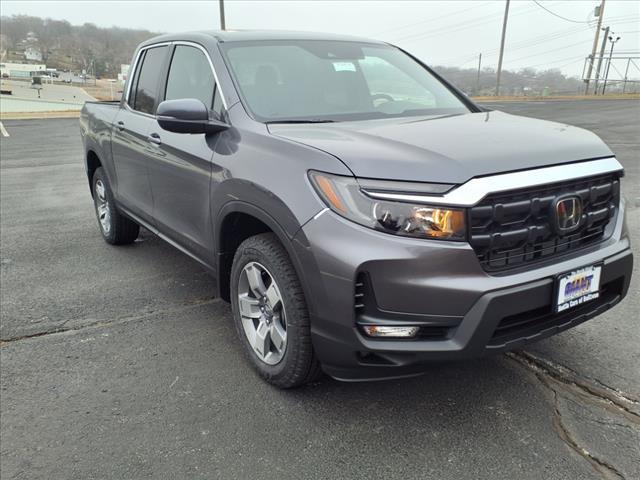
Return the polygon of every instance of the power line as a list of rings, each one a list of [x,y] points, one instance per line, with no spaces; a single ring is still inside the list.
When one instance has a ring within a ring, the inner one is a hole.
[[[472,61],[474,61],[479,57],[475,55],[472,57],[471,57],[467,60],[462,63],[457,65],[458,68],[460,68],[465,65]]]
[[[573,29],[567,30],[562,30],[551,32],[547,34],[534,37],[509,44],[508,52],[512,52],[524,49],[532,48],[545,43],[557,40],[557,39],[572,36],[579,33],[583,33],[589,29],[589,27],[574,27]],[[466,55],[453,58],[447,61],[454,63],[457,61],[461,61],[465,63],[473,59],[477,59],[477,55],[470,56]],[[494,56],[499,52],[499,48],[494,48],[496,49],[483,50],[483,56],[490,57]]]
[[[441,31],[449,31],[449,29],[467,28],[470,24],[474,26],[492,22],[496,17],[502,14],[499,12],[495,12],[490,14],[446,25],[424,32],[413,33],[396,38],[396,41],[405,41],[411,39],[423,37],[427,37],[435,35],[439,35]],[[486,19],[490,19],[487,22]]]
[[[575,43],[567,45],[554,49],[530,55],[528,55],[514,59],[510,59],[510,62],[514,62],[538,56],[543,55],[557,51],[563,50],[569,48],[579,45],[581,45],[590,40],[582,40],[582,41]]]
[[[577,34],[578,33],[583,33],[590,28],[578,27],[578,30],[562,31],[552,32],[548,34],[539,36],[513,43],[509,45],[509,52],[534,47],[541,44]],[[493,49],[486,52],[487,57],[493,55],[499,51],[499,49]]]
[[[554,68],[555,69],[561,70],[567,66],[575,64],[579,62],[582,63],[584,59],[582,58],[577,58],[579,59],[574,59],[574,60],[570,62]],[[557,62],[552,62],[555,63],[559,63]],[[546,63],[545,64],[541,64],[541,65],[545,65]]]
[[[555,13],[542,5],[536,0],[533,0],[534,3],[549,13],[557,17],[569,22],[576,23],[587,24],[591,22],[589,21],[579,21],[567,18]]]
[[[424,39],[440,35],[445,32],[449,34],[470,28],[473,28],[490,23],[491,23],[504,15],[500,12],[496,12],[491,14],[474,19],[466,20],[465,21],[443,26],[436,29],[421,33],[417,33],[395,39],[400,42],[408,41],[412,41],[420,39]],[[512,17],[531,12],[533,9],[528,9],[509,15]]]
[[[570,63],[573,63],[579,61],[577,60],[584,61],[584,56],[577,57],[575,56],[571,56],[573,57],[568,57],[553,61],[546,61],[546,62],[534,65],[527,66],[527,68],[536,68],[540,66],[554,64],[569,60],[574,60]]]
[[[583,33],[591,29],[589,26],[576,26],[566,30],[558,30],[542,35],[523,40],[509,44],[508,51],[511,52],[524,49],[533,48],[539,45],[559,39]],[[459,65],[463,65],[478,57],[475,55],[461,55],[449,59],[446,63],[454,63]],[[622,16],[618,17],[612,17],[613,19],[624,18],[624,21],[616,22],[618,26],[627,23],[633,23],[637,22],[637,18],[632,18]],[[499,49],[495,48],[487,50],[480,49],[483,53],[483,57],[493,57],[498,53]],[[619,33],[636,33],[640,31],[622,31]]]
[[[497,11],[486,15],[461,21],[446,25],[424,32],[420,32],[407,35],[397,38],[398,41],[402,41],[410,39],[427,38],[440,35],[443,32],[447,32],[447,34],[470,28],[473,28],[490,23],[502,17],[502,11]],[[521,15],[525,13],[528,13],[534,9],[530,8],[516,13],[510,16]]]
[[[395,30],[409,28],[419,25],[433,22],[438,20],[465,12],[470,10],[488,5],[494,2],[486,2],[484,3],[479,3],[467,8],[436,17],[427,19],[417,22],[400,26],[393,27],[373,34],[375,36]]]
[[[396,37],[392,42],[401,42],[418,40],[440,35],[444,32],[448,34],[457,32],[469,28],[473,28],[490,23],[502,16],[502,12],[496,12],[473,19],[470,19],[436,28],[427,32],[422,32]],[[618,24],[629,23],[636,21],[636,17],[620,16],[609,18],[610,21],[621,19],[625,21],[617,22]],[[533,12],[535,8],[530,8],[510,14],[510,18]],[[593,28],[593,21],[586,21],[584,22],[576,22],[581,24],[588,25],[582,29],[586,30]],[[546,38],[546,35],[542,35],[541,38]],[[525,40],[521,42],[527,42],[531,40]]]

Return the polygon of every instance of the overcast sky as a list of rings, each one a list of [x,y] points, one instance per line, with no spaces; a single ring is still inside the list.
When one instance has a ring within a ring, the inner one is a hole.
[[[430,0],[386,1],[253,0],[225,0],[227,28],[248,29],[280,29],[334,32],[382,39],[401,46],[431,64],[467,67],[477,66],[478,53],[483,52],[483,65],[496,67],[505,0],[441,1]],[[594,8],[601,1],[563,0],[539,0],[540,4],[565,19],[559,18],[546,11],[531,0],[512,0],[507,31],[504,68],[517,69],[525,67],[546,68],[559,68],[567,74],[581,76],[585,56],[591,51],[595,28]],[[219,28],[218,0],[198,1],[20,1],[2,0],[2,15],[24,14],[66,20],[73,24],[91,23],[105,27],[114,26],[170,32]],[[615,46],[616,52],[640,52],[640,0],[606,0],[604,26],[609,26],[622,38]],[[640,78],[640,70],[632,66],[628,76]],[[623,70],[626,63],[621,61],[613,66]]]

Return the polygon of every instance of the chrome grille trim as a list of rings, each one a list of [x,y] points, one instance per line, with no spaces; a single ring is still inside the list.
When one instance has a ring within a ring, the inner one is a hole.
[[[495,175],[474,178],[445,194],[440,196],[367,191],[366,189],[362,189],[363,193],[372,198],[384,200],[436,205],[442,205],[466,207],[473,206],[490,194],[512,190],[572,180],[615,172],[623,171],[623,167],[614,156],[609,158],[553,166]]]

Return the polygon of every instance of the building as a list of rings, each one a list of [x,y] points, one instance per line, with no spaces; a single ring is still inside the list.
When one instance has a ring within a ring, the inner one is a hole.
[[[0,63],[0,76],[5,77],[7,76],[17,78],[30,78],[30,77],[46,71],[46,65],[42,64],[11,63],[5,62]]]
[[[130,66],[129,64],[121,64],[121,69],[120,73],[118,73],[117,77],[120,82],[123,83],[126,81]]]
[[[32,61],[41,62],[43,58],[41,51],[36,47],[32,46],[28,46],[30,47],[25,48],[24,53],[25,60],[30,61]]]

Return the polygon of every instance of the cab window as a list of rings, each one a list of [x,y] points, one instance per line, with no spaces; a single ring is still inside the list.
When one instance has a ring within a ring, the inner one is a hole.
[[[187,98],[195,98],[202,101],[209,109],[213,109],[215,85],[215,81],[210,64],[205,54],[197,48],[183,45],[178,45],[175,49],[172,59],[167,81],[165,96],[165,100],[169,100]]]
[[[135,94],[133,100],[133,109],[148,114],[154,114],[159,84],[159,79],[161,78],[166,54],[168,46],[161,46],[147,49],[144,56],[138,78],[135,87]]]

